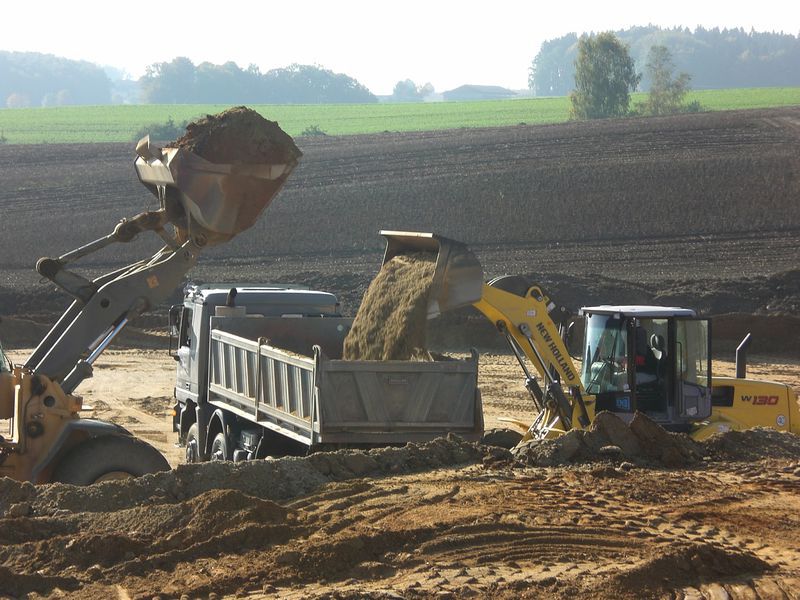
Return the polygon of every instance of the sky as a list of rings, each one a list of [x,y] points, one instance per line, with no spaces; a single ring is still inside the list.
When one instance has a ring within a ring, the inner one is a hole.
[[[376,94],[390,94],[397,81],[410,79],[419,85],[430,82],[439,93],[466,84],[497,85],[513,89],[527,89],[528,70],[543,41],[567,34],[624,29],[636,25],[739,28],[800,34],[800,2],[793,0],[745,2],[693,0],[643,1],[550,0],[546,2],[499,0],[396,0],[392,2],[352,0],[288,0],[282,3],[272,0],[162,0],[154,2],[79,0],[31,0],[3,3],[3,29],[0,50],[41,52],[123,69],[134,79],[144,74],[147,65],[186,56],[196,64],[207,61],[218,65],[231,60],[243,68],[255,63],[262,72],[294,63],[313,64],[353,77]]]

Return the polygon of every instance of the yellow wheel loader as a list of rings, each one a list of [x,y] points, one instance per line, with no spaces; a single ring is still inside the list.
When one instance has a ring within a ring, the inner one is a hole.
[[[298,162],[301,153],[291,144],[295,158],[284,164],[219,164],[209,162],[185,148],[160,149],[150,144],[149,137],[139,142],[134,167],[140,180],[156,197],[160,207],[121,221],[112,233],[57,258],[41,258],[35,266],[38,272],[70,294],[75,299],[25,362],[16,366],[0,356],[0,475],[35,483],[58,481],[76,484],[88,484],[106,479],[133,476],[170,468],[163,455],[144,442],[136,439],[118,425],[80,417],[82,399],[74,393],[80,382],[91,376],[93,363],[131,319],[157,306],[177,289],[204,249],[227,241],[253,224],[277,193]],[[155,232],[166,245],[150,257],[92,280],[66,268],[74,261],[115,242],[129,243],[145,232]]]
[[[538,414],[523,439],[553,437],[575,428],[588,428],[597,412],[607,410],[630,422],[636,411],[643,412],[667,430],[684,432],[699,440],[718,432],[764,426],[800,434],[800,401],[790,385],[746,379],[746,339],[737,352],[737,377],[716,377],[712,376],[711,319],[699,318],[692,309],[656,306],[588,306],[580,309],[586,326],[578,369],[565,343],[570,331],[569,313],[552,302],[542,289],[517,276],[498,277],[485,284],[481,264],[465,244],[432,233],[381,231],[387,242],[384,263],[399,253],[424,251],[437,254],[428,310],[429,319],[456,307],[472,305],[491,321],[506,340],[525,374],[525,383]]]

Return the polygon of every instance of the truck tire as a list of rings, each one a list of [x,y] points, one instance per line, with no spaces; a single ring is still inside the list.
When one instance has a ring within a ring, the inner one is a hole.
[[[148,444],[135,438],[121,435],[106,435],[86,440],[71,450],[64,456],[55,469],[52,481],[80,485],[88,485],[102,481],[135,477],[170,469],[168,462],[157,450]]]
[[[187,432],[185,444],[185,463],[196,463],[201,462],[204,460],[200,451],[199,438],[199,428],[197,423],[193,423]]]
[[[224,433],[220,432],[215,437],[212,443],[209,460],[218,461],[230,460],[230,455],[228,449],[228,443]]]

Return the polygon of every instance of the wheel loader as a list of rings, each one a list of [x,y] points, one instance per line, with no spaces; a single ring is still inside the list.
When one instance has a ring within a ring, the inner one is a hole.
[[[437,256],[428,306],[428,318],[452,309],[471,304],[492,322],[505,339],[520,365],[537,414],[532,424],[524,424],[525,439],[541,439],[560,435],[573,428],[588,429],[598,411],[611,411],[627,422],[640,410],[669,431],[684,432],[699,440],[719,432],[764,426],[800,434],[800,400],[794,390],[786,384],[746,379],[746,337],[737,352],[736,377],[720,377],[712,375],[711,319],[699,318],[692,309],[660,306],[586,306],[580,310],[586,328],[577,366],[567,348],[571,321],[568,312],[553,302],[541,288],[518,276],[499,277],[484,283],[482,265],[465,244],[431,233],[392,231],[381,231],[387,242],[384,263],[400,253],[427,251]]]
[[[283,164],[220,164],[210,162],[186,148],[158,148],[146,137],[138,143],[134,167],[140,180],[157,199],[158,208],[121,221],[110,234],[56,258],[41,258],[36,265],[37,272],[70,294],[75,299],[23,364],[13,365],[1,355],[0,384],[0,475],[35,483],[58,481],[75,484],[88,484],[107,479],[135,476],[170,468],[164,457],[155,449],[115,424],[80,417],[82,398],[74,393],[81,382],[92,375],[92,365],[130,320],[158,305],[182,285],[183,279],[205,249],[224,243],[251,226],[278,192],[298,162],[300,152]],[[165,245],[150,257],[90,280],[68,268],[73,262],[113,243],[129,243],[147,231],[159,236]]]

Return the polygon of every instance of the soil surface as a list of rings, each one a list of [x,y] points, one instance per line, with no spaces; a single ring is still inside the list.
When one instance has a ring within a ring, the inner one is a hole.
[[[427,348],[426,339],[428,302],[436,261],[436,254],[418,252],[395,256],[385,263],[370,285],[355,316],[352,327],[345,338],[343,356],[344,360],[407,360],[424,357]]]
[[[607,449],[614,442],[626,448],[625,436],[608,424],[598,425],[594,440],[573,453],[568,439],[521,448],[515,457],[504,449],[441,441],[429,445],[363,453],[345,452],[254,463],[182,465],[169,414],[176,367],[165,351],[141,348],[144,339],[153,347],[167,340],[142,333],[136,348],[107,351],[96,365],[95,376],[82,385],[86,416],[116,421],[161,450],[177,470],[128,482],[108,482],[87,490],[58,484],[36,487],[2,480],[0,486],[0,593],[38,596],[162,598],[225,596],[260,598],[322,598],[545,597],[646,598],[702,592],[706,597],[759,598],[789,598],[800,581],[800,548],[796,541],[800,500],[800,437],[765,430],[726,434],[697,445],[681,440],[690,451],[666,461],[634,449],[626,455]],[[529,424],[534,416],[520,369],[511,355],[482,355],[479,378],[488,429],[509,426],[499,419],[510,417]],[[751,357],[750,375],[785,382],[800,390],[800,361],[787,362],[765,357]],[[715,372],[730,375],[734,364],[717,360]],[[11,357],[19,363],[28,352],[16,349]]]
[[[796,436],[765,430],[726,434],[700,445],[657,437],[673,450],[657,455],[645,451],[658,432],[643,422],[627,433],[610,420],[595,431],[553,444],[527,445],[517,452],[445,439],[421,446],[233,464],[182,465],[169,415],[176,366],[166,351],[164,310],[139,318],[95,364],[95,376],[81,385],[87,416],[117,421],[161,450],[176,468],[170,472],[81,489],[60,485],[34,487],[0,479],[0,595],[87,598],[217,597],[282,598],[797,598],[800,587],[800,457]],[[745,332],[755,333],[748,376],[788,383],[800,392],[800,203],[800,108],[558,125],[297,140],[305,156],[284,190],[256,225],[227,244],[206,252],[191,277],[197,281],[294,282],[337,293],[351,316],[382,262],[381,229],[431,231],[466,242],[483,264],[486,278],[507,274],[527,276],[570,310],[601,303],[655,303],[685,305],[714,316],[715,375],[732,374],[733,350]],[[109,232],[120,218],[153,207],[131,168],[132,145],[0,146],[4,182],[0,198],[9,227],[0,238],[0,335],[16,362],[22,362],[69,300],[39,280],[32,267],[40,255],[56,256]],[[432,321],[427,342],[432,349],[482,349],[479,376],[487,429],[509,426],[505,417],[529,424],[534,416],[521,371],[490,323],[468,309]],[[145,238],[83,260],[81,272],[93,277],[153,253],[163,241]]]

